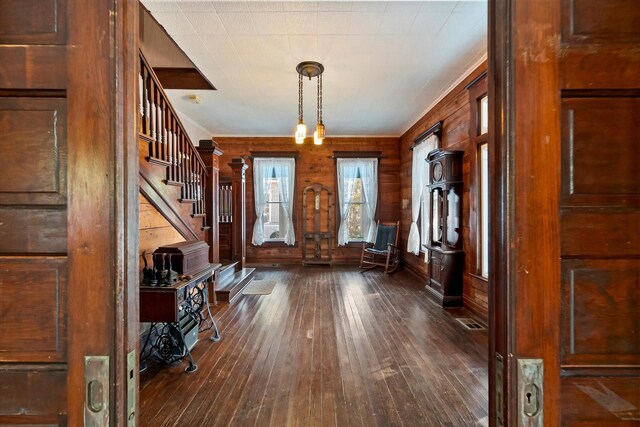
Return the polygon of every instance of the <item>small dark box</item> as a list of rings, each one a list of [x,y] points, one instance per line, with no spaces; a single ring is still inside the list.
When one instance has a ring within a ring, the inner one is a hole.
[[[203,269],[209,265],[209,245],[203,241],[186,241],[184,242],[176,243],[160,247],[154,251],[154,254],[164,253],[167,254],[172,254],[171,259],[172,269],[181,275],[187,275],[195,273]]]

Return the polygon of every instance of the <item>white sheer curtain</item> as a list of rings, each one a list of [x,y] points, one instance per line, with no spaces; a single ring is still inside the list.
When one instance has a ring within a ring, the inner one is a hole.
[[[344,245],[348,243],[348,229],[347,220],[349,208],[349,204],[352,200],[355,180],[358,175],[358,165],[351,159],[337,159],[338,179],[338,193],[340,212],[340,224],[338,234],[338,245]]]
[[[280,220],[279,218],[280,235],[284,237],[284,242],[289,245],[295,244],[295,232],[293,224],[293,196],[295,180],[295,159],[291,158],[254,158],[253,163],[254,199],[255,203],[256,219],[253,231],[252,244],[257,245],[264,243],[264,229],[263,214],[267,201],[267,195],[269,187],[269,179],[275,178],[278,184],[280,200]]]
[[[358,167],[362,181],[363,191],[365,197],[366,217],[366,222],[364,222],[364,237],[367,242],[373,242],[375,239],[376,227],[375,214],[377,205],[378,189],[378,173],[377,169],[378,165],[378,159],[372,158],[374,159],[359,159]]]
[[[408,240],[407,251],[419,256],[421,243],[420,232],[418,228],[417,222],[420,212],[423,194],[428,179],[426,158],[429,152],[438,147],[438,135],[432,135],[421,143],[416,146],[413,151],[412,172],[412,187],[411,210],[411,216],[412,220]],[[429,230],[422,230],[423,233],[428,233]],[[429,212],[423,212],[424,216]]]
[[[253,165],[254,199],[256,218],[253,230],[252,244],[257,245],[261,245],[264,241],[264,231],[263,214],[266,202],[268,187],[268,179],[271,175],[273,169],[270,165],[268,159],[260,158],[253,158]]]
[[[295,245],[295,232],[293,222],[293,207],[295,178],[294,174],[295,166],[295,160],[291,158],[282,158],[278,159],[273,159],[273,166],[274,174],[278,183],[279,192],[281,204],[280,205],[280,211],[281,213],[279,223],[280,235],[284,237],[285,244],[290,245]]]
[[[378,159],[337,159],[338,179],[338,193],[340,212],[340,224],[338,234],[338,245],[344,245],[349,243],[348,222],[349,206],[352,200],[354,193],[356,179],[360,177],[362,182],[364,198],[364,208],[362,212],[363,218],[363,231],[364,239],[369,242],[374,240],[376,231],[375,213],[377,204],[378,190]]]

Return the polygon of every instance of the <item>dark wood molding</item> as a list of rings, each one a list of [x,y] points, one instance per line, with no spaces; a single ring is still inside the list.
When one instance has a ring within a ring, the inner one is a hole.
[[[477,83],[479,82],[487,76],[487,74],[488,70],[485,70],[485,71],[476,77],[464,87],[468,90],[471,88]]]
[[[339,158],[374,158],[381,159],[385,157],[382,155],[382,151],[344,151],[334,150],[332,158],[336,159]]]
[[[471,269],[469,273],[473,276],[486,281],[479,273],[481,268],[480,261],[481,246],[480,237],[481,220],[480,201],[480,184],[481,180],[480,171],[480,147],[490,141],[489,132],[480,135],[479,110],[479,100],[484,96],[488,94],[488,83],[487,72],[481,74],[470,83],[466,88],[469,93],[469,126],[468,133],[471,146],[474,147],[473,152],[469,154],[470,159],[469,204],[470,209],[469,224],[470,243],[468,256],[469,256],[468,264]]]
[[[229,164],[232,170],[232,204],[233,220],[231,224],[231,252],[232,260],[240,262],[241,269],[245,267],[246,257],[246,171],[248,167],[243,158],[233,158]]]
[[[197,68],[175,67],[154,67],[153,69],[162,85],[164,89],[179,89],[202,90],[217,90],[213,85]]]
[[[196,148],[200,154],[212,154],[218,156],[225,154],[219,147],[215,141],[211,140],[199,140],[199,144]]]
[[[421,143],[429,137],[435,134],[441,137],[443,124],[443,121],[438,121],[438,122],[419,135],[415,140],[413,145],[409,148],[412,152],[414,148]],[[441,143],[439,143],[437,148],[440,148]]]
[[[301,156],[299,151],[250,151],[251,155],[247,157],[248,159],[270,157],[276,158],[280,157],[285,158],[293,158],[297,159]]]

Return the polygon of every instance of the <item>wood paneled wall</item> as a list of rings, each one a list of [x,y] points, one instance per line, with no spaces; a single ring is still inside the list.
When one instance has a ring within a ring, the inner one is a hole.
[[[332,157],[334,151],[381,151],[382,158],[379,167],[379,188],[378,217],[381,221],[396,221],[400,214],[400,181],[398,175],[400,168],[398,147],[399,139],[393,137],[327,138],[322,146],[314,146],[310,140],[303,145],[295,145],[293,137],[213,137],[225,154],[220,159],[220,177],[227,177],[231,175],[229,164],[232,158],[249,156],[251,151],[299,151],[300,155],[296,168],[295,208],[297,245],[293,246],[266,243],[262,246],[256,247],[250,244],[255,216],[251,162],[248,158],[247,183],[247,262],[300,262],[302,258],[302,247],[300,242],[302,218],[302,191],[305,186],[318,182],[335,189],[336,180],[335,161]],[[336,248],[332,258],[337,262],[359,262],[361,244]]]
[[[139,242],[140,252],[145,251],[149,254],[159,247],[165,245],[173,243],[181,242],[186,240],[150,202],[147,198],[140,194],[139,197],[139,217],[140,237]],[[148,262],[152,262],[150,256],[147,257]],[[144,268],[141,260],[140,265],[140,269]]]
[[[417,256],[406,252],[407,242],[411,220],[411,187],[412,153],[409,149],[417,137],[439,121],[443,122],[441,145],[443,149],[461,150],[465,152],[463,160],[463,174],[464,186],[462,202],[462,221],[463,249],[465,253],[464,290],[464,306],[486,320],[487,316],[487,282],[472,275],[476,266],[471,257],[470,221],[476,213],[471,202],[475,196],[471,191],[472,173],[472,163],[476,157],[476,145],[469,139],[470,113],[469,91],[465,87],[488,69],[484,63],[471,73],[436,105],[421,118],[401,137],[399,150],[400,166],[399,170],[401,189],[400,197],[409,201],[407,207],[402,210],[400,244],[404,266],[427,280],[427,265],[424,261],[424,254]]]

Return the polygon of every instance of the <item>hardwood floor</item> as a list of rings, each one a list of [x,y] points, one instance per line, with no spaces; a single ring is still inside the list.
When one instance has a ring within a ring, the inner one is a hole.
[[[466,314],[461,311],[444,311],[428,298],[418,279],[403,270],[389,277],[378,270],[360,274],[356,267],[340,266],[331,268],[288,266],[258,269],[257,279],[274,279],[277,283],[271,295],[244,295],[231,305],[224,304],[216,308],[215,316],[223,338],[216,344],[201,336],[193,354],[199,369],[193,374],[184,373],[186,362],[163,369],[150,369],[141,376],[140,426],[221,426],[226,425],[287,426],[469,426],[486,425],[488,391],[487,386],[487,332],[466,330],[452,317]]]

